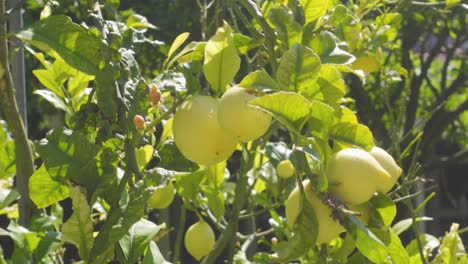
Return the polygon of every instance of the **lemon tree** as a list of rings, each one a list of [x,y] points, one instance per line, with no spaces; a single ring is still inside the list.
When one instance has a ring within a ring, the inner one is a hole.
[[[422,16],[405,10],[421,2],[386,3],[293,0],[285,1],[193,1],[189,4],[181,1],[89,1],[72,5],[55,1],[25,1],[5,12],[5,0],[0,0],[0,114],[7,122],[0,121],[0,215],[9,222],[0,232],[0,263],[60,262],[107,263],[293,263],[465,263],[467,258],[460,235],[464,229],[455,223],[443,239],[420,233],[416,224],[431,218],[418,216],[433,194],[415,208],[413,186],[418,182],[420,165],[414,162],[430,148],[429,139],[437,133],[444,116],[457,117],[464,111],[463,92],[457,97],[450,96],[464,80],[463,62],[449,63],[458,53],[464,24],[450,19],[437,20],[449,27],[426,36],[445,34],[455,39],[437,42],[447,50],[446,56],[415,54],[409,49],[412,38],[399,42],[402,24],[414,26]],[[57,115],[44,118],[39,135],[30,142],[18,113],[10,58],[17,53],[8,51],[13,35],[22,42],[35,69],[31,69],[33,96]],[[432,59],[444,57],[441,68],[459,74],[425,90],[418,86],[427,80]],[[15,32],[6,32],[6,18],[21,9],[40,19]],[[437,111],[415,111],[420,93],[425,103],[437,101]],[[444,3],[430,3],[431,10],[445,4],[441,16],[463,4],[448,1]],[[163,30],[169,26],[177,26],[184,20],[192,32]],[[397,210],[403,205],[409,209],[410,219],[397,219]],[[409,244],[399,238],[402,234],[413,239]],[[409,72],[395,63],[401,58]],[[404,93],[404,100],[395,102],[393,98]],[[156,14],[145,18],[138,10]],[[407,109],[404,118],[399,112],[405,105]],[[430,118],[419,113],[434,112]],[[398,53],[400,45],[407,53]],[[424,60],[413,64],[410,59]]]

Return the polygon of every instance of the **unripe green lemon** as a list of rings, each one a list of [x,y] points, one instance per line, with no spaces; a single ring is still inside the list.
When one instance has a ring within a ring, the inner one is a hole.
[[[215,243],[215,236],[213,231],[209,225],[205,221],[201,220],[189,227],[185,234],[184,241],[185,246],[188,252],[198,261],[203,257],[209,254],[214,247]]]
[[[346,204],[355,205],[368,201],[381,185],[387,183],[391,177],[382,167],[372,155],[366,151],[355,148],[347,148],[334,153],[329,160],[326,169],[326,174],[329,184],[329,190]]]
[[[268,130],[272,118],[270,114],[255,106],[248,105],[248,102],[256,98],[252,91],[236,86],[227,90],[220,99],[218,118],[221,127],[235,135],[240,142],[247,142],[259,138]]]
[[[211,165],[227,159],[234,151],[237,144],[236,138],[222,129],[218,122],[218,100],[208,96],[194,96],[189,98],[178,107],[173,122],[173,132],[175,144],[186,158],[194,162],[205,165]]]
[[[336,238],[345,230],[342,225],[332,217],[332,209],[321,201],[313,190],[309,180],[305,180],[303,183],[304,191],[307,202],[311,205],[314,210],[317,219],[318,227],[318,234],[316,243],[319,244],[323,243],[327,243]],[[288,226],[292,228],[295,222],[299,212],[300,202],[300,191],[298,186],[296,186],[291,193],[286,202],[285,208],[286,214],[286,219]]]
[[[381,184],[377,189],[379,192],[386,193],[391,190],[397,181],[401,174],[402,170],[396,163],[392,156],[384,150],[378,147],[373,147],[369,153],[376,159],[379,163],[387,172],[391,176],[390,180]]]
[[[148,205],[150,208],[161,209],[167,208],[172,202],[175,196],[175,191],[174,186],[171,181],[165,186],[160,186],[156,187],[156,188],[150,197],[148,201]]]
[[[282,178],[289,178],[293,176],[294,174],[295,169],[294,166],[290,160],[284,160],[280,162],[279,162],[276,168],[277,175]]]

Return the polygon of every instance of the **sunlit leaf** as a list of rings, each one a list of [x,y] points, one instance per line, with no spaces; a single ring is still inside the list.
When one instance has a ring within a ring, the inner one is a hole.
[[[241,87],[258,90],[262,90],[266,89],[271,90],[279,90],[279,86],[277,82],[269,76],[267,72],[261,71],[255,71],[251,73],[244,77],[244,79],[240,82],[239,86]]]
[[[44,208],[64,199],[68,197],[70,191],[68,186],[60,182],[55,181],[51,179],[44,165],[42,165],[38,170],[34,172],[29,181],[29,188],[30,196],[31,200],[35,203],[38,208]]]
[[[370,150],[374,145],[373,136],[371,132],[367,126],[361,124],[351,123],[339,123],[332,126],[329,131],[330,138],[341,143],[349,145],[356,146],[362,148],[366,150]]]
[[[216,92],[224,92],[227,84],[232,81],[240,66],[240,58],[235,47],[234,43],[232,30],[226,22],[222,27],[218,28],[216,33],[207,43],[205,49],[204,72],[206,78]]]
[[[132,225],[128,232],[124,237],[120,239],[119,244],[121,248],[126,261],[129,263],[135,263],[144,252],[147,247],[152,240],[165,225],[166,224],[158,225],[145,219],[141,219]]]
[[[314,81],[317,79],[320,68],[320,58],[309,48],[296,43],[287,51],[283,55],[280,60],[280,63],[276,75],[276,77],[281,89],[305,93],[309,94],[311,90],[317,90],[318,88]]]
[[[17,37],[24,41],[45,51],[53,50],[64,60],[73,67],[81,71],[92,75],[96,74],[102,69],[110,54],[110,48],[105,45],[99,38],[87,32],[85,28],[77,24],[73,23],[69,17],[61,15],[52,15],[37,22],[30,27],[18,33]]]
[[[258,106],[264,109],[273,114],[274,118],[290,128],[295,130],[300,131],[302,127],[309,117],[310,111],[310,102],[304,97],[296,93],[288,92],[278,92],[273,94],[267,95],[250,101],[250,104]]]
[[[71,186],[70,194],[73,204],[73,215],[62,225],[62,241],[73,243],[78,248],[78,252],[81,258],[85,260],[88,259],[92,247],[94,242],[93,233],[93,223],[91,217],[91,209],[87,201],[84,188],[77,186]]]
[[[314,21],[325,15],[328,5],[328,0],[300,0],[300,3],[303,7],[306,20],[306,24]]]
[[[286,5],[282,5],[278,8],[273,8],[269,10],[268,15],[268,20],[276,31],[278,36],[278,40],[287,48],[291,48],[295,44],[300,44],[302,41],[302,29],[301,25],[294,20],[293,14]]]

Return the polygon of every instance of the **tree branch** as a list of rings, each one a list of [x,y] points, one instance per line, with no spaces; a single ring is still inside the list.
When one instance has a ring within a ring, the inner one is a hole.
[[[16,186],[21,196],[19,203],[19,223],[24,226],[28,226],[32,215],[37,208],[29,198],[29,186],[28,188],[29,179],[35,170],[33,157],[21,116],[19,112],[15,96],[15,90],[11,73],[8,53],[6,21],[5,10],[5,0],[0,0],[0,65],[4,70],[3,76],[0,76],[0,106],[3,110],[5,118],[13,137],[15,144],[16,168]]]

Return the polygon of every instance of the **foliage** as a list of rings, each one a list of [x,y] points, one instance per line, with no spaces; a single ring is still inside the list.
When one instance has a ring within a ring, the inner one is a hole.
[[[409,15],[414,9],[412,2],[392,3],[360,0],[359,4],[306,0],[272,1],[198,1],[190,7],[201,10],[199,35],[187,32],[163,38],[168,44],[155,40],[153,33],[158,25],[119,1],[48,1],[43,7],[34,1],[26,1],[29,9],[42,9],[41,18],[17,34],[40,65],[31,72],[42,86],[33,92],[64,113],[63,125],[50,130],[45,137],[34,142],[35,160],[40,166],[29,178],[29,193],[15,190],[12,185],[15,145],[4,122],[0,123],[0,211],[11,219],[8,227],[0,229],[0,235],[9,237],[15,242],[12,256],[0,258],[1,263],[51,263],[67,261],[63,248],[74,248],[81,263],[107,263],[114,260],[123,263],[164,263],[194,260],[182,254],[184,228],[191,224],[186,209],[216,229],[216,245],[201,262],[264,263],[296,261],[303,263],[466,263],[467,257],[456,223],[441,239],[417,232],[416,223],[429,218],[416,216],[430,197],[415,209],[412,202],[414,186],[420,175],[415,159],[423,161],[434,137],[457,140],[468,123],[462,114],[467,104],[463,86],[466,82],[466,62],[455,53],[465,41],[463,8],[461,4],[447,2],[447,11],[454,16],[424,31],[424,36],[411,36],[425,12],[433,16],[449,16],[436,8]],[[172,135],[173,115],[190,96],[203,95],[219,98],[228,88],[237,85],[254,91],[258,97],[248,103],[272,115],[273,121],[268,131],[256,140],[238,144],[236,152],[227,160],[208,166],[189,161],[180,151]],[[358,209],[345,204],[329,192],[326,167],[333,153],[351,147],[369,151],[375,145],[390,146],[405,172],[393,192],[375,194]],[[312,206],[305,202],[302,184],[308,178],[323,203],[332,208],[332,218],[344,226],[346,233],[328,243],[316,245],[317,217]],[[177,224],[150,217],[157,211],[148,207],[148,200],[157,187],[174,184],[178,199],[170,208],[181,212]],[[296,184],[300,188],[302,205],[294,227],[288,227],[283,212],[286,199]],[[24,212],[13,203],[28,196],[39,209],[25,226],[16,221]],[[294,178],[279,178],[275,169],[282,160],[290,160],[294,166]],[[416,37],[428,38],[437,36],[436,45],[428,51],[411,49]],[[399,200],[410,209],[411,217],[394,224]],[[148,1],[154,5],[166,5],[167,9],[192,13],[192,9],[182,8],[183,0],[164,4]],[[175,242],[170,245],[172,260],[161,245],[174,229]],[[152,102],[148,91],[155,86],[163,93],[160,103]],[[436,86],[430,77],[438,65],[442,67],[440,85]],[[414,239],[405,246],[400,235],[411,227]],[[450,136],[434,124],[442,120],[451,126]],[[436,56],[442,47],[448,48],[446,60],[437,60]],[[136,115],[144,117],[144,124],[134,125]],[[63,199],[71,200],[71,206],[64,206]],[[162,24],[176,21],[176,15]],[[428,109],[434,112],[428,116],[424,114]],[[417,109],[418,99],[424,107]]]

